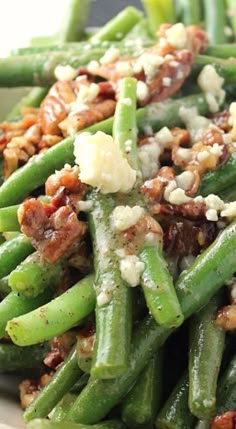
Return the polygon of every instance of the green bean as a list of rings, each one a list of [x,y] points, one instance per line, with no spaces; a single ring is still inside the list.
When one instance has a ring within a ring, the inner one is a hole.
[[[151,41],[148,43],[153,44],[155,39],[153,37],[151,33],[147,19],[142,19],[133,27],[125,37],[124,39],[125,41],[129,40],[128,41],[134,40],[134,41],[138,39],[140,41],[141,39],[143,44],[144,43],[146,47],[147,41]]]
[[[161,429],[189,429],[193,428],[195,423],[196,419],[190,412],[188,408],[188,395],[189,385],[188,378],[186,374],[184,374],[174,389],[161,410],[158,415],[156,421],[156,428]]]
[[[221,302],[221,294],[211,300],[202,310],[194,315],[190,322],[190,335],[189,368],[189,406],[191,413],[200,419],[210,419],[214,413],[215,409],[217,381],[224,349],[225,341],[225,333],[222,329],[215,325],[214,320],[217,311]]]
[[[211,64],[216,70],[218,74],[224,78],[226,83],[234,83],[236,79],[236,65],[233,61],[219,58],[206,55],[197,55],[195,58],[195,62],[193,68],[193,75],[194,75],[198,74],[205,65]]]
[[[44,341],[61,334],[74,326],[93,311],[95,304],[95,294],[93,288],[93,283],[94,277],[91,274],[75,284],[75,285],[62,294],[43,306],[38,308],[31,312],[15,318],[9,321],[7,325],[7,331],[15,344],[24,346],[38,343]]]
[[[181,22],[182,22],[186,25],[200,24],[202,16],[201,15],[201,5],[200,1],[192,0],[178,0],[178,5],[180,9],[181,18]]]
[[[228,14],[230,21],[234,34],[234,38],[236,39],[236,5],[234,0],[226,0],[226,4],[228,9]]]
[[[62,399],[54,408],[50,413],[50,420],[56,421],[56,422],[60,421],[64,419],[66,414],[74,401],[75,401],[76,397],[76,395],[75,394],[67,393]]]
[[[39,394],[26,410],[24,414],[24,418],[26,422],[27,422],[35,418],[42,418],[47,417],[50,412],[70,389],[80,377],[82,373],[77,364],[77,359],[76,350],[74,347],[65,361],[55,373],[46,386],[41,390]]]
[[[10,292],[0,303],[0,339],[6,335],[6,330],[5,332],[7,322],[13,318],[29,312],[42,305],[49,301],[52,295],[51,291],[47,291],[35,298],[28,299],[14,292]]]
[[[58,41],[63,41],[72,42],[81,39],[84,35],[85,30],[90,10],[91,4],[91,0],[71,0],[67,8],[63,21],[62,25],[58,34]]]
[[[231,57],[236,57],[236,43],[230,43],[232,44],[227,44],[213,45],[209,46],[204,50],[204,54],[215,57],[224,59],[228,59]]]
[[[236,395],[236,356],[235,353],[219,381],[217,392],[216,415],[235,409]]]
[[[140,259],[145,263],[145,269],[141,278],[141,283],[147,305],[152,315],[157,322],[163,326],[171,328],[179,326],[183,321],[184,319],[175,290],[171,276],[167,268],[160,246],[161,245],[148,245],[144,246],[139,255]]]
[[[9,285],[13,291],[21,294],[26,297],[36,297],[46,289],[49,288],[53,288],[61,282],[62,276],[64,272],[64,264],[61,260],[54,264],[50,264],[43,259],[39,252],[37,251],[30,255],[19,265],[10,273],[9,278]]]
[[[66,422],[58,422],[47,420],[36,419],[29,423],[27,426],[28,429],[68,429],[68,423]],[[124,429],[127,427],[121,422],[113,420],[112,420],[110,421],[103,421],[102,423],[91,426],[92,425],[76,424],[70,424],[70,429]]]
[[[0,281],[0,296],[1,298],[5,298],[11,291],[11,290],[8,284],[8,276],[1,278]]]
[[[114,41],[99,41],[99,40],[76,42],[66,42],[64,43],[60,42],[55,45],[41,46],[31,47],[24,47],[15,49],[11,51],[11,56],[14,56],[42,54],[56,52],[66,52],[70,51],[82,56],[85,51],[90,52],[94,50],[96,52],[100,52],[101,58],[110,47],[119,49],[122,56],[129,55],[137,56],[138,54],[143,48],[150,47],[153,43],[151,40],[147,39],[141,42],[134,40],[133,41],[129,40],[129,44],[125,41],[118,42]],[[136,33],[136,39],[137,37],[137,31]],[[128,34],[126,37],[128,38]]]
[[[225,43],[226,41],[225,29],[226,23],[225,3],[224,0],[204,0],[203,3],[204,7],[204,11],[205,25],[209,40],[210,44]]]
[[[185,317],[189,317],[192,313],[197,311],[206,304],[223,284],[226,280],[230,279],[234,271],[234,254],[236,247],[236,223],[232,222],[228,227],[224,229],[214,242],[200,255],[196,259],[189,269],[188,269],[181,274],[176,284],[177,295],[181,303],[181,307]],[[197,290],[193,293],[193,285],[195,285],[198,284]]]
[[[84,342],[86,343],[89,339],[86,337],[80,337],[80,335],[78,335],[77,338],[77,351],[78,365],[81,370],[85,373],[90,374],[92,365],[92,351],[91,349],[91,353],[85,352],[84,349]]]
[[[20,228],[17,215],[17,211],[19,207],[19,205],[16,205],[12,206],[0,209],[0,230],[1,232],[10,231],[20,231]]]
[[[33,248],[30,242],[30,239],[26,238],[23,234],[19,234],[10,240],[6,241],[0,245],[0,278],[4,277],[10,273],[11,271],[15,269],[18,264],[26,258],[29,254],[33,252]]]
[[[133,169],[137,170],[139,169],[138,160],[138,154],[136,140],[137,142],[137,135],[136,112],[136,102],[137,104],[136,95],[136,79],[132,78],[124,78],[121,83],[119,98],[116,108],[113,125],[113,136],[122,153],[126,156],[128,161],[130,165]],[[130,142],[128,154],[127,152],[126,143],[128,140]],[[129,103],[125,103],[126,100],[129,100]]]
[[[49,175],[62,168],[66,162],[73,164],[74,162],[73,149],[74,137],[69,137],[64,140],[43,153],[36,156],[35,159],[13,173],[0,188],[0,208],[21,202],[24,197],[35,189],[44,184]],[[136,114],[137,122],[138,127],[141,133],[145,131],[148,124],[155,131],[165,126],[167,122],[169,127],[184,125],[179,116],[179,108],[184,105],[186,107],[196,106],[200,114],[205,114],[210,111],[204,95],[200,94],[195,95],[173,100],[167,100],[163,102],[154,103],[144,108],[138,110]],[[112,134],[113,117],[89,127],[84,130],[94,133],[99,130],[108,134]]]
[[[164,2],[161,0],[142,0],[142,3],[148,18],[149,27],[153,36],[156,36],[156,34],[159,29],[160,25],[166,22],[166,18],[162,7]]]
[[[206,196],[212,193],[217,194],[223,191],[232,186],[234,186],[236,178],[236,155],[234,152],[230,157],[228,161],[221,166],[216,169],[217,170],[210,171],[204,174],[199,191],[199,195]]]
[[[162,351],[160,349],[155,357],[152,358],[147,366],[140,375],[136,383],[126,397],[122,407],[122,420],[129,426],[127,427],[137,429],[139,428],[148,429],[153,428],[154,420],[160,407],[162,396],[162,377],[163,355]]]
[[[113,197],[99,193],[95,191],[89,197],[93,202],[93,209],[89,215],[90,232],[93,239],[93,243],[96,275],[95,280],[95,287],[98,294],[103,291],[110,294],[110,299],[108,303],[96,307],[96,338],[91,373],[95,378],[113,378],[122,373],[125,369],[128,363],[129,348],[130,344],[132,319],[131,302],[131,290],[125,283],[121,277],[119,266],[119,259],[115,251],[117,248],[117,242],[110,227],[110,216],[115,206]]]
[[[70,421],[78,421],[87,424],[92,424],[103,418],[127,393],[151,357],[164,342],[172,331],[156,324],[152,318],[148,318],[140,324],[133,337],[128,368],[123,375],[113,380],[101,380],[91,379],[79,396],[70,410],[66,418]],[[221,234],[213,243],[213,244],[198,257],[192,267],[184,272],[177,283],[177,292],[183,312],[186,318],[202,308],[214,295],[227,279],[231,278],[235,271],[236,227],[235,223],[231,223]],[[224,256],[227,255],[227,263]]]
[[[65,421],[74,422],[81,422],[85,424],[93,424],[104,418],[109,411],[126,396],[128,392],[135,382],[138,376],[148,363],[153,355],[166,339],[169,335],[171,331],[157,325],[155,321],[151,318],[147,318],[141,323],[134,333],[131,346],[128,369],[120,376],[114,379],[96,379],[91,377],[88,384],[83,390],[67,414]]]
[[[236,189],[234,187],[230,187],[223,190],[223,191],[218,193],[218,196],[225,202],[232,202],[236,200]]]
[[[47,94],[48,90],[47,88],[35,87],[30,90],[13,108],[7,115],[5,119],[7,121],[12,121],[16,119],[22,115],[22,109],[25,107],[39,107],[39,106],[41,102]]]
[[[142,12],[134,7],[128,6],[120,12],[113,18],[100,28],[90,40],[98,40],[102,41],[111,40],[119,40],[123,39],[125,35],[129,32],[136,23],[140,21],[143,16]]]
[[[41,366],[44,358],[49,351],[49,345],[46,343],[35,346],[29,347],[25,347],[21,348],[12,344],[3,343],[2,345],[0,342],[0,372],[20,372],[25,370],[30,369],[36,368]]]

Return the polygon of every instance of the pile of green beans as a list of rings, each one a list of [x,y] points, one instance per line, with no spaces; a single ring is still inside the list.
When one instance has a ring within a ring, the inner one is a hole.
[[[72,344],[46,385],[37,395],[24,412],[24,419],[29,429],[200,429],[210,429],[214,418],[229,411],[236,413],[236,351],[233,337],[216,325],[215,319],[220,308],[230,303],[224,285],[235,276],[236,232],[236,221],[230,218],[223,226],[218,223],[214,240],[196,256],[194,262],[182,272],[178,265],[174,279],[168,257],[168,251],[160,240],[145,240],[134,242],[135,254],[143,265],[138,287],[132,288],[122,276],[119,252],[124,246],[125,238],[111,227],[111,217],[116,206],[141,206],[146,217],[164,224],[165,215],[153,215],[147,198],[140,190],[143,183],[137,140],[150,129],[154,133],[165,127],[185,127],[179,108],[197,108],[199,115],[211,118],[207,95],[197,90],[196,76],[210,63],[224,80],[227,100],[219,108],[228,109],[236,81],[236,6],[234,0],[141,0],[144,12],[129,5],[91,35],[86,28],[92,0],[71,0],[58,35],[45,39],[41,47],[36,40],[34,45],[13,50],[8,57],[0,59],[0,87],[32,86],[28,94],[16,104],[5,118],[6,122],[17,122],[22,116],[23,108],[38,107],[56,79],[54,73],[56,65],[69,65],[76,68],[87,66],[90,61],[97,61],[111,48],[119,49],[120,57],[137,56],[147,48],[157,43],[157,32],[162,24],[182,22],[186,25],[199,25],[205,28],[209,41],[205,51],[195,57],[188,81],[174,97],[137,108],[137,80],[132,77],[121,78],[114,116],[90,126],[82,131],[95,134],[98,130],[112,136],[122,156],[136,173],[136,181],[130,193],[102,193],[99,189],[88,186],[84,200],[92,202],[90,211],[79,215],[88,225],[89,244],[93,254],[93,266],[90,272],[70,268],[67,253],[54,264],[48,263],[34,247],[34,240],[22,234],[18,216],[20,204],[31,195],[39,196],[48,177],[68,164],[74,165],[74,143],[78,134],[72,134],[57,144],[35,156],[22,167],[18,168],[0,187],[0,373],[19,373],[23,380],[25,374],[32,378],[52,371],[46,366],[54,338],[73,338]],[[232,151],[220,166],[203,174],[197,195],[204,197],[214,193],[226,202],[236,201],[236,154]],[[97,298],[101,291],[108,291],[109,301],[101,304]],[[83,353],[80,337],[84,332],[89,350]],[[90,337],[86,337],[87,327],[94,329]],[[175,358],[178,354],[182,363],[179,368]],[[173,344],[176,332],[181,342]],[[167,352],[172,365],[171,370],[167,365]],[[176,174],[182,172],[172,161]],[[43,195],[40,199],[45,203],[51,202]]]

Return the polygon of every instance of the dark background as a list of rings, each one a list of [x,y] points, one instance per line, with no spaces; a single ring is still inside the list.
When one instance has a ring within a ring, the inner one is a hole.
[[[94,26],[98,26],[103,24],[113,16],[116,14],[121,10],[127,6],[135,6],[141,9],[142,9],[141,1],[139,0],[129,0],[131,1],[123,0],[93,0],[92,4],[90,17],[89,21],[89,25]]]

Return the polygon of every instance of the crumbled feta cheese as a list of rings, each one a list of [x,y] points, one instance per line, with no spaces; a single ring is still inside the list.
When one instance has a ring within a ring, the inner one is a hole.
[[[210,111],[214,113],[218,111],[220,106],[223,102],[225,97],[225,92],[222,88],[224,83],[224,79],[217,73],[215,69],[212,65],[208,64],[203,68],[198,77],[198,84],[205,94],[206,95],[206,99],[208,103]]]
[[[95,84],[96,83],[92,83],[89,85],[81,85],[79,91],[77,95],[77,99],[76,101],[84,103],[88,102],[92,102],[98,95],[100,90],[99,85]]]
[[[190,161],[192,157],[191,150],[187,148],[185,148],[179,147],[177,150],[177,155],[179,159],[183,161],[188,162]]]
[[[132,141],[133,140],[130,139],[126,140],[124,144],[126,153],[130,153],[132,149]]]
[[[170,87],[171,85],[171,83],[172,81],[170,77],[163,77],[162,80],[162,85],[165,87]]]
[[[137,98],[139,101],[143,101],[144,100],[148,97],[149,93],[149,91],[148,87],[145,83],[145,82],[139,80],[137,83]]]
[[[69,115],[67,116],[72,116],[79,113],[86,111],[90,110],[89,109],[88,105],[84,103],[82,103],[78,101],[71,103],[68,106]]]
[[[168,127],[164,126],[166,127],[161,128],[161,130],[160,130],[156,133],[155,134],[154,138],[156,142],[163,146],[164,146],[169,143],[173,142],[174,138],[171,132]]]
[[[218,221],[218,215],[216,210],[214,209],[208,209],[206,212],[206,219],[210,221]]]
[[[126,77],[134,75],[133,74],[133,70],[132,66],[129,61],[121,61],[116,64],[116,70],[122,77]]]
[[[223,143],[227,145],[230,145],[232,142],[232,137],[230,133],[224,133],[222,137],[223,139]]]
[[[184,172],[177,176],[176,177],[176,182],[178,187],[186,191],[190,189],[193,183],[194,179],[194,174],[190,171],[184,171]]]
[[[128,206],[117,206],[113,211],[111,215],[111,228],[117,231],[123,231],[129,228],[137,223],[144,214],[145,213],[144,209],[140,206],[137,205],[132,207]]]
[[[87,69],[91,74],[96,73],[99,69],[100,65],[98,61],[94,60],[90,61],[87,67]]]
[[[132,105],[132,101],[131,98],[127,97],[122,99],[122,103],[126,105],[127,106],[131,106]]]
[[[120,53],[119,49],[112,47],[108,49],[103,56],[103,57],[100,58],[100,63],[103,65],[109,64],[114,62],[115,61],[119,58]]]
[[[172,60],[169,64],[171,67],[176,68],[178,67],[180,63],[175,60]]]
[[[66,81],[73,80],[77,75],[78,71],[69,65],[64,66],[60,65],[57,65],[54,71],[54,74],[57,80],[60,81]]]
[[[77,136],[75,140],[74,147],[75,162],[80,166],[80,179],[82,182],[100,189],[102,193],[129,192],[134,186],[136,179],[136,171],[129,166],[127,159],[124,158],[118,146],[114,141],[112,137],[102,132],[98,131],[96,134],[92,135],[89,133],[82,133]]]
[[[79,210],[86,212],[90,211],[93,207],[93,202],[92,200],[89,200],[85,201],[80,201],[78,202],[78,206]]]
[[[223,153],[223,145],[220,145],[216,143],[214,143],[213,146],[211,146],[209,150],[211,154],[212,154],[218,157],[221,157]]]
[[[153,78],[157,73],[160,67],[164,62],[164,58],[161,56],[155,54],[151,54],[145,53],[139,57],[135,65],[134,66],[134,73],[139,73],[143,70],[148,81],[152,80]]]
[[[138,286],[140,282],[140,278],[145,268],[145,264],[135,255],[127,255],[125,258],[121,259],[120,264],[120,269],[122,278],[132,287]]]
[[[144,145],[140,146],[138,150],[138,154],[142,176],[144,180],[155,177],[159,169],[159,158],[161,153],[161,149],[159,145],[155,141],[151,141],[151,142]]]
[[[206,132],[209,128],[211,124],[211,121],[205,117],[198,114],[198,110],[194,107],[188,108],[181,106],[179,110],[179,115],[181,119],[185,124],[187,128],[190,133],[192,142],[194,143],[200,141]]]
[[[111,299],[111,294],[110,294],[107,292],[105,292],[101,291],[97,296],[97,304],[99,307],[109,303]]]
[[[204,150],[200,151],[197,155],[197,160],[201,163],[205,161],[209,158],[210,154],[208,150]]]
[[[235,217],[236,215],[236,201],[228,203],[227,202],[224,206],[224,210],[222,211],[221,212],[221,217]]]
[[[205,201],[203,197],[199,195],[200,196],[195,197],[194,200],[196,203],[201,203],[199,204],[204,203],[204,201]]]
[[[192,199],[185,194],[184,190],[180,188],[176,188],[170,193],[169,197],[169,201],[171,204],[180,205],[188,202],[192,200]]]
[[[175,180],[172,180],[166,187],[164,191],[164,199],[167,201],[169,201],[170,193],[177,188],[177,185]]]
[[[182,23],[178,23],[170,27],[166,32],[167,40],[170,45],[175,49],[182,49],[186,48],[187,44],[187,33],[185,28],[183,24]]]
[[[221,198],[214,194],[209,194],[204,200],[207,208],[209,209],[213,209],[217,211],[225,209],[224,208],[224,201],[220,199]]]

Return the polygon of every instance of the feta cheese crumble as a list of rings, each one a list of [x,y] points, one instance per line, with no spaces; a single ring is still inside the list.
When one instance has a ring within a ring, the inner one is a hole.
[[[73,80],[77,75],[78,71],[69,65],[64,66],[62,65],[57,65],[54,71],[54,74],[57,80],[60,81],[66,81]]]
[[[106,65],[111,63],[115,61],[119,58],[120,54],[120,53],[119,49],[112,47],[108,49],[103,56],[103,57],[100,58],[100,62],[102,65]]]
[[[225,98],[225,92],[222,88],[224,83],[224,79],[217,73],[215,69],[212,65],[208,64],[203,68],[198,77],[198,84],[205,94],[209,106],[210,112],[214,113],[218,111]]]
[[[127,255],[125,258],[121,259],[120,264],[120,269],[122,278],[132,287],[135,287],[139,285],[140,281],[141,274],[142,274],[145,268],[145,264],[135,255]]]
[[[111,228],[117,231],[123,231],[129,228],[137,223],[144,214],[145,210],[140,206],[137,205],[132,207],[128,206],[117,206],[113,211],[111,215]]]
[[[177,23],[167,30],[166,29],[167,40],[170,45],[175,49],[182,49],[186,48],[187,44],[187,33],[185,28],[183,24],[181,23]]]
[[[118,146],[114,141],[112,137],[100,131],[93,135],[89,133],[82,133],[77,136],[74,143],[74,148],[75,162],[79,165],[80,169],[79,177],[82,182],[97,188],[104,194],[118,192],[128,193],[133,187],[136,180],[136,171],[130,167],[128,161],[124,157]]]

